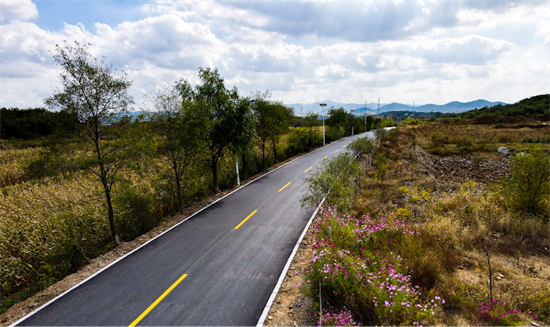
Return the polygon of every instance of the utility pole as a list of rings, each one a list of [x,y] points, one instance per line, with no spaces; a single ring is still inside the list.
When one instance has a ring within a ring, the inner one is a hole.
[[[323,145],[325,145],[325,132],[324,115],[324,108],[328,105],[325,103],[320,103],[320,105],[323,109]]]
[[[378,104],[377,115],[380,115],[380,98],[378,98]]]
[[[365,103],[365,110],[364,114],[365,128],[365,132],[367,132],[367,128],[366,121],[367,123],[366,119],[367,113],[367,109],[366,100]]]

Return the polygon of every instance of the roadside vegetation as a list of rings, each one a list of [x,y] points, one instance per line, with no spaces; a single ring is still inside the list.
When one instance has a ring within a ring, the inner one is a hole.
[[[382,132],[375,148],[373,165],[369,168],[369,156],[362,154],[352,163],[343,155],[328,162],[318,171],[312,173],[309,194],[303,200],[317,199],[333,186],[347,185],[347,189],[328,196],[310,230],[314,238],[308,267],[302,271],[302,290],[316,302],[316,318],[319,322],[319,288],[321,292],[323,314],[320,324],[340,326],[367,325],[503,325],[550,324],[550,182],[550,144],[543,142],[525,142],[529,138],[545,140],[550,136],[550,128],[541,122],[472,126],[451,122],[419,122],[411,120],[386,133]],[[339,180],[329,179],[331,168],[341,160],[346,160],[352,169]],[[497,150],[502,145],[511,150],[508,156],[498,155]]]
[[[134,100],[126,93],[131,84],[127,76],[89,54],[87,46],[76,44],[57,48],[54,58],[62,69],[62,88],[45,100],[48,110],[40,108],[29,110],[0,108],[2,123],[0,150],[0,274],[0,315],[12,305],[59,281],[100,255],[147,232],[167,218],[220,191],[232,188],[237,183],[236,160],[239,166],[239,179],[245,180],[265,171],[273,165],[322,145],[323,139],[318,115],[295,117],[291,109],[272,99],[269,92],[257,92],[250,97],[241,96],[236,88],[228,88],[216,69],[198,69],[199,84],[193,87],[184,78],[163,87],[156,87],[139,107],[140,115],[130,112]],[[351,134],[353,125],[356,132],[389,124],[386,120],[371,118],[367,127],[362,119],[346,114],[344,123],[326,122],[326,143]]]

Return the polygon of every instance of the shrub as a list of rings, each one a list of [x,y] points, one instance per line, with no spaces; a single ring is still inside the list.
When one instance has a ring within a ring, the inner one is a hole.
[[[550,213],[548,199],[550,192],[550,156],[543,152],[533,151],[527,152],[526,150],[526,154],[514,156],[510,168],[510,175],[501,183],[500,188],[509,208],[514,211],[521,211],[542,217],[543,221],[548,221]]]
[[[355,193],[355,187],[350,185],[352,181],[358,174],[359,166],[350,153],[347,152],[328,160],[323,161],[321,167],[313,172],[306,180],[309,184],[308,193],[301,199],[302,205],[317,205],[326,195],[327,201],[338,206],[340,210],[346,210],[351,208],[353,197]]]
[[[373,145],[372,140],[371,140],[366,137],[360,137],[362,138],[358,138],[350,143],[349,144],[347,148],[355,155],[357,155],[361,153],[366,154],[371,153],[373,149]]]

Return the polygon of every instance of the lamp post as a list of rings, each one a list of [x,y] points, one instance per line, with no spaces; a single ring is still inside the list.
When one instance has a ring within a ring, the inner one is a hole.
[[[328,106],[327,105],[326,103],[320,103],[320,105],[323,109],[323,137],[323,145],[325,145],[325,133],[324,116],[324,107]]]

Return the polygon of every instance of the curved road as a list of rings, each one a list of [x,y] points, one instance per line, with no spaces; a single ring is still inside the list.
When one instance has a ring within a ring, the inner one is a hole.
[[[301,209],[300,200],[307,189],[305,182],[309,169],[314,169],[323,159],[335,156],[344,151],[347,144],[359,136],[373,135],[369,132],[342,139],[297,159],[239,189],[153,240],[52,302],[42,307],[16,324],[20,326],[145,326],[149,325],[208,326],[255,326],[284,267],[314,209]]]

